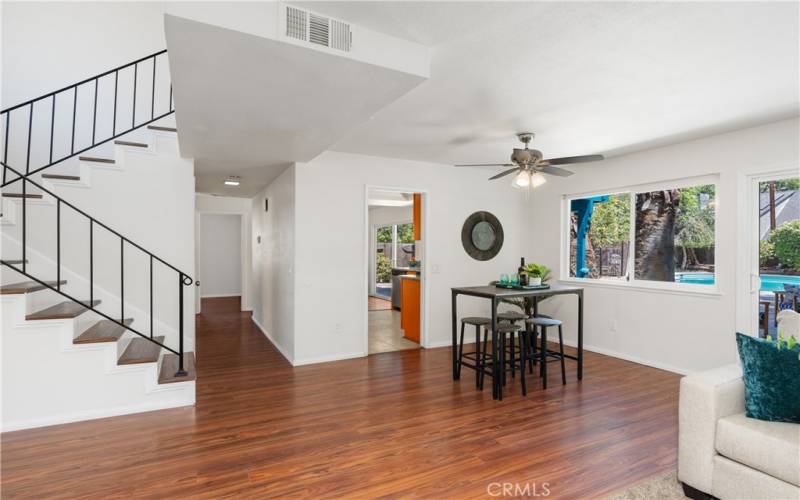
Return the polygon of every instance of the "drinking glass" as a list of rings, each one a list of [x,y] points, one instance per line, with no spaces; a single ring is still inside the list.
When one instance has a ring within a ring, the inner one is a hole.
[[[506,273],[500,275],[500,284],[505,285],[509,284],[509,278],[508,274],[504,274]]]
[[[519,284],[519,275],[516,273],[512,275],[511,280],[511,285],[516,286],[520,285]]]

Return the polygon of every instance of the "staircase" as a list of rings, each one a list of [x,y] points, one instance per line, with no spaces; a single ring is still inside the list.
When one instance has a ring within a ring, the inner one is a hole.
[[[3,431],[193,404],[195,396],[194,352],[184,350],[184,288],[194,283],[188,274],[124,235],[125,228],[114,228],[80,208],[91,206],[96,211],[113,210],[113,194],[103,188],[124,189],[127,179],[150,174],[139,170],[145,163],[156,169],[167,162],[187,162],[177,157],[177,130],[163,119],[174,113],[171,86],[164,85],[166,51],[162,51],[1,112],[3,173],[0,225],[2,230],[0,303],[2,310]],[[91,136],[81,139],[81,119],[87,131],[91,115]],[[130,78],[126,96],[121,88],[127,74]],[[66,100],[68,116],[58,116]],[[69,134],[57,125],[66,123]]]

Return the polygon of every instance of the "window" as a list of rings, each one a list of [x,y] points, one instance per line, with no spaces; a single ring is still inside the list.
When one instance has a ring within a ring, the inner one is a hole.
[[[636,193],[635,228],[635,279],[640,280],[675,282],[706,285],[713,285],[715,281],[714,270],[715,208],[715,186],[711,184],[684,188]]]
[[[620,194],[597,196],[572,200],[570,204],[570,277],[575,277],[596,279],[602,277],[619,278],[627,276],[627,262],[629,253],[630,231],[630,192]]]
[[[716,281],[715,270],[716,185],[710,182],[679,187],[648,189],[637,189],[626,192],[569,199],[569,278],[598,279],[621,282],[666,282],[690,285],[714,285]]]

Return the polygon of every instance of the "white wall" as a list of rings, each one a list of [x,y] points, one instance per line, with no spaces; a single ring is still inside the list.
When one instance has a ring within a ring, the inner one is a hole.
[[[278,16],[274,2],[4,2],[2,16],[2,66],[3,80],[1,100],[4,108],[53,91],[166,48],[164,33],[164,15],[168,13],[273,37]],[[50,102],[45,100],[35,108],[31,162],[33,166],[43,165],[49,154]],[[91,84],[82,87],[78,97],[75,146],[78,150],[91,145],[93,88]],[[54,154],[57,159],[70,151],[72,94],[61,94],[57,103]],[[111,109],[113,105],[113,77],[107,77],[99,86],[96,131],[98,140],[112,136]],[[8,164],[16,168],[25,165],[26,141],[13,138],[27,136],[27,108],[13,112]],[[150,116],[151,65],[141,65],[138,76],[137,123]],[[128,103],[132,100],[132,68],[120,74],[117,119],[119,127],[130,122],[131,115]],[[169,92],[168,61],[161,57],[157,71],[155,111],[157,115],[168,111]],[[74,158],[54,167],[57,171],[72,172],[78,167]],[[111,154],[111,145],[105,145],[93,150],[95,157]],[[168,117],[165,124],[174,123],[174,118]],[[128,139],[137,140],[135,131]]]
[[[276,2],[155,2],[3,2],[2,24],[3,87],[2,92],[3,107],[21,102],[77,82],[86,78],[166,48],[163,18],[165,14],[171,14],[252,34],[272,38],[276,37],[277,17]]]
[[[574,168],[577,174],[568,178],[550,178],[548,183],[534,192],[526,214],[532,229],[526,232],[528,252],[537,260],[553,268],[556,278],[560,271],[562,216],[562,196],[622,188],[633,185],[705,175],[718,175],[717,206],[717,253],[718,295],[686,294],[604,286],[587,281],[585,292],[585,343],[589,349],[680,372],[710,368],[736,361],[735,333],[753,305],[745,301],[737,301],[737,292],[749,286],[746,266],[748,243],[740,238],[742,228],[751,223],[743,193],[747,175],[792,168],[798,170],[800,163],[800,124],[794,119],[609,159],[603,162]],[[558,297],[543,303],[543,311],[565,321],[567,342],[576,342],[576,310],[574,297]]]
[[[241,307],[243,311],[253,310],[252,246],[250,242],[251,228],[251,200],[247,198],[216,196],[197,193],[195,199],[197,233],[201,234],[200,223],[201,214],[235,214],[240,215],[241,227],[240,231],[241,289]],[[200,262],[199,254],[202,246],[199,240],[196,246],[197,256],[196,261]],[[200,313],[200,301],[198,296],[196,304],[196,311]],[[198,274],[201,280],[201,289],[203,288],[202,273],[198,266]],[[201,290],[204,295],[206,290]]]
[[[241,216],[230,214],[201,214],[200,223],[201,230],[199,238],[200,244],[200,261],[201,291],[202,297],[218,297],[241,296],[242,288],[242,262],[241,255],[242,243]]]
[[[366,185],[401,188],[408,192],[425,192],[429,206],[423,208],[423,243],[425,247],[423,301],[428,300],[424,311],[428,346],[449,345],[451,332],[450,311],[450,287],[483,284],[517,268],[520,257],[524,255],[524,233],[532,228],[527,220],[523,194],[511,188],[508,182],[486,180],[493,172],[479,169],[456,169],[445,165],[331,152],[327,152],[310,163],[296,165],[295,352],[294,364],[299,364],[366,355],[367,240]],[[461,245],[460,234],[464,219],[477,210],[488,210],[496,215],[504,226],[505,242],[500,254],[490,261],[480,262],[469,257]],[[486,301],[461,298],[461,314],[487,314],[490,308]]]
[[[3,71],[2,106],[7,107],[64,87],[165,48],[163,29],[163,2],[157,2],[50,2],[46,3],[4,2],[2,21],[3,27],[2,50]],[[35,108],[31,154],[31,165],[38,166],[45,164],[49,152],[50,101],[43,101]],[[72,93],[60,95],[56,107],[54,154],[56,158],[68,153],[70,148]],[[82,87],[77,104],[78,114],[75,124],[75,148],[79,150],[91,144],[93,89],[92,84]],[[19,169],[24,163],[27,131],[17,127],[27,125],[28,109],[12,112],[9,164]],[[112,133],[110,110],[113,105],[113,76],[100,83],[98,95],[97,139],[109,137]],[[132,73],[120,74],[118,124],[129,123],[131,116],[129,106],[124,105],[132,95]],[[167,66],[165,58],[157,72],[157,87],[161,90],[156,108],[156,114],[167,112],[169,90]],[[138,123],[145,115],[150,116],[150,100],[141,98],[137,99]],[[151,83],[143,77],[150,74],[150,68],[141,67],[139,92],[149,91]],[[74,159],[54,168],[64,171],[74,170],[77,164]],[[111,145],[105,145],[95,155],[103,156],[111,153]]]
[[[295,215],[295,167],[290,167],[274,180],[260,193],[252,199],[252,238],[253,319],[264,333],[291,363],[295,358],[295,311],[297,298],[295,292],[295,235],[297,222]],[[265,199],[269,199],[269,211],[265,211]],[[320,262],[314,266],[321,267]]]

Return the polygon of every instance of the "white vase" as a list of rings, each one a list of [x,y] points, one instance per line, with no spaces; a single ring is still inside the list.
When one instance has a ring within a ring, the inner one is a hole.
[[[539,286],[542,284],[542,280],[541,277],[530,277],[529,280],[529,285],[534,286]]]

